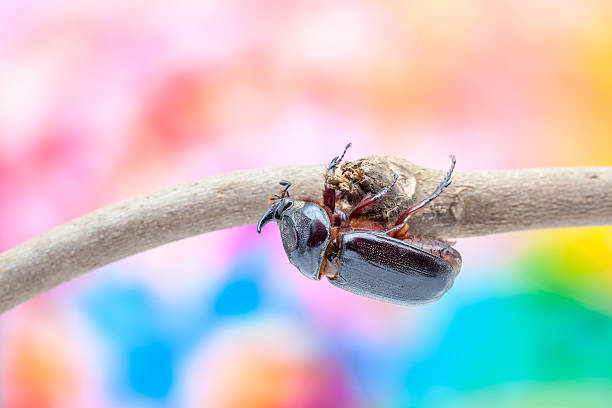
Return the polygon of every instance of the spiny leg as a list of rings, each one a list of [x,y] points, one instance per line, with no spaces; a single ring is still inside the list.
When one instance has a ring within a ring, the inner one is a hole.
[[[400,215],[394,227],[387,231],[387,235],[393,236],[393,237],[402,235],[407,229],[407,222],[412,216],[441,194],[451,183],[451,177],[456,163],[456,159],[454,155],[450,155],[451,161],[451,166],[445,177],[432,194],[416,204],[412,206]]]
[[[323,199],[324,205],[328,207],[333,214],[335,211],[336,194],[334,189],[329,188],[327,180],[327,177],[333,175],[337,166],[339,165],[343,158],[346,152],[351,145],[349,142],[345,147],[343,153],[339,156],[334,157],[331,161],[328,167],[327,173],[325,179],[325,185],[323,195]]]
[[[432,194],[424,199],[420,202],[412,206],[403,213],[401,214],[396,223],[396,225],[405,223],[407,219],[417,211],[421,209],[430,202],[439,196],[451,183],[451,177],[456,163],[456,159],[454,155],[450,155],[451,161],[451,166],[447,174],[443,180]]]
[[[361,215],[372,205],[378,201],[384,196],[389,193],[396,183],[398,176],[395,172],[393,178],[393,182],[388,186],[375,195],[367,194],[351,211],[349,215],[348,219],[352,219],[357,217]]]
[[[336,168],[341,162],[347,151],[349,147],[351,147],[352,143],[348,143],[345,147],[342,154],[333,158],[328,167],[328,172],[330,175],[333,174]]]

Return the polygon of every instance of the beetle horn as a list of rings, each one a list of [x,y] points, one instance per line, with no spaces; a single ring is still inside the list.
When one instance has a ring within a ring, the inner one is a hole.
[[[264,225],[273,220],[274,220],[274,215],[276,210],[279,205],[279,202],[275,202],[277,203],[272,204],[266,212],[259,221],[257,225],[257,233],[260,233]]]

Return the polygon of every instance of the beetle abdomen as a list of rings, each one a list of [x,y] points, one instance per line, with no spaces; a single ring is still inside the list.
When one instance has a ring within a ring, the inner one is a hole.
[[[329,280],[334,285],[357,294],[384,301],[399,304],[422,304],[437,300],[451,287],[459,270],[442,258],[408,243],[381,233],[358,231],[347,231],[341,234],[338,261],[338,278]]]
[[[430,237],[410,236],[407,238],[401,238],[401,240],[411,246],[416,247],[441,258],[448,262],[456,271],[456,275],[459,271],[462,263],[462,259],[458,251],[456,250],[446,241]]]

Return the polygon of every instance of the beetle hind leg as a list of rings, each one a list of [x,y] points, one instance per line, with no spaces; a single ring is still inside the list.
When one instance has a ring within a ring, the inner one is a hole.
[[[371,206],[377,202],[390,192],[396,183],[398,178],[398,174],[394,173],[392,183],[375,195],[368,194],[352,209],[348,217],[349,219],[353,219],[361,215]]]
[[[432,194],[409,208],[400,215],[394,227],[387,231],[387,234],[393,237],[398,237],[408,232],[408,222],[413,216],[424,208],[428,204],[440,195],[451,183],[451,177],[456,163],[456,159],[454,155],[450,155],[451,161],[451,165],[445,177]]]

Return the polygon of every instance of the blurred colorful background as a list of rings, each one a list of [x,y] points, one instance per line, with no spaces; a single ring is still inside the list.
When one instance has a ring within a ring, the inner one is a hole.
[[[105,2],[81,0],[44,1],[0,1],[0,252],[8,249],[53,227],[105,205],[180,182],[234,170],[277,165],[327,163],[350,140],[349,160],[375,154],[393,154],[433,168],[447,169],[449,152],[458,156],[457,171],[553,166],[612,165],[612,4],[608,1],[342,1],[200,0]],[[612,400],[612,227],[525,232],[458,240],[465,264],[454,288],[438,303],[423,307],[400,307],[362,298],[301,276],[286,260],[276,227],[266,228],[259,237],[253,225],[187,239],[111,264],[25,303],[0,317],[0,406],[9,408],[84,407],[335,407],[609,407]]]

